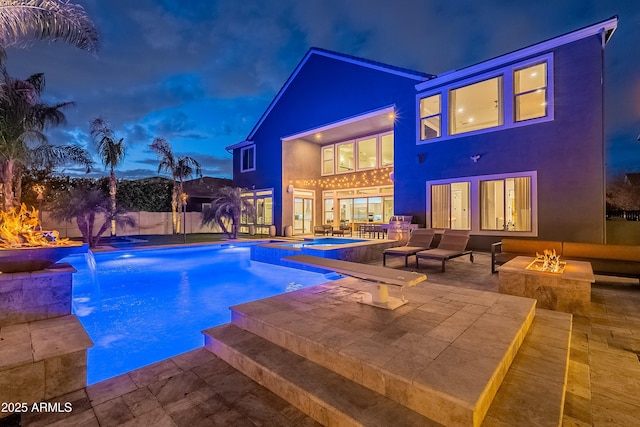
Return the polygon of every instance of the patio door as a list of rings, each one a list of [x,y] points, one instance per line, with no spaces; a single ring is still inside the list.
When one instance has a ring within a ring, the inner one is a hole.
[[[294,197],[294,234],[307,234],[312,232],[313,222],[313,198],[298,197]]]

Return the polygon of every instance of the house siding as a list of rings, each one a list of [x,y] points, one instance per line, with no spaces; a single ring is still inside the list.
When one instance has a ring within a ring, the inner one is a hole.
[[[603,107],[603,49],[599,36],[592,36],[554,49],[554,120],[546,122],[420,145],[415,144],[415,129],[413,144],[397,146],[395,168],[395,204],[397,213],[411,215],[421,223],[426,223],[426,182],[440,179],[530,171],[537,171],[538,239],[604,243],[605,233]],[[501,236],[473,236],[470,245],[475,248],[487,250],[491,242],[499,240]],[[476,164],[469,157],[480,153],[481,157]]]
[[[395,125],[395,147],[414,145],[414,120],[415,84],[419,81],[344,61],[320,55],[311,55],[253,135],[256,146],[256,171],[240,174],[239,150],[234,150],[234,181],[239,187],[274,188],[274,220],[278,233],[292,221],[292,194],[285,192],[290,180],[320,175],[320,146],[300,146],[284,147],[281,138],[340,121],[385,107],[394,106],[398,116]],[[316,191],[316,223],[322,223],[319,214],[321,194]],[[297,157],[299,152],[305,152],[305,156]]]

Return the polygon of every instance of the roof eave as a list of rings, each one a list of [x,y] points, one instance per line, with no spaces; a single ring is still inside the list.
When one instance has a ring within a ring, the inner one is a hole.
[[[618,17],[614,16],[606,20],[592,25],[521,49],[494,58],[462,69],[445,73],[433,79],[416,84],[415,88],[419,92],[426,90],[434,86],[439,86],[457,80],[477,74],[485,70],[493,68],[547,51],[563,45],[595,35],[601,34],[603,38],[602,40],[603,48],[610,39],[617,27],[618,21]]]

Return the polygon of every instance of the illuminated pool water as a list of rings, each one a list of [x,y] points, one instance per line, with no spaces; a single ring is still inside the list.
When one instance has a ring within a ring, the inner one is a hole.
[[[95,254],[95,270],[89,267],[93,260],[80,255],[69,256],[62,261],[71,263],[78,271],[73,277],[73,310],[95,343],[88,351],[88,383],[92,384],[120,374],[176,355],[204,345],[201,330],[229,322],[230,318],[229,306],[271,296],[307,286],[327,282],[333,278],[321,274],[263,263],[250,260],[250,246],[232,246],[209,245],[203,246],[161,249],[123,251]]]

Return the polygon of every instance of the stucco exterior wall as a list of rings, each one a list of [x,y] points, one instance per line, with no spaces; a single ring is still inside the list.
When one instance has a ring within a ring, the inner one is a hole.
[[[316,168],[319,177],[320,154],[309,159],[300,159],[293,161],[285,148],[281,139],[302,132],[394,105],[398,116],[395,126],[395,145],[413,143],[415,85],[417,80],[320,55],[311,55],[287,89],[254,134],[253,139],[256,145],[256,172],[239,173],[240,160],[239,156],[240,150],[234,150],[234,183],[240,187],[274,188],[274,220],[278,234],[282,233],[283,225],[292,218],[292,195],[286,192],[288,170],[306,170],[303,168]],[[316,192],[316,221],[320,221],[318,202],[320,195]],[[299,148],[291,147],[293,151]]]
[[[395,172],[396,182],[395,189],[396,211],[412,215],[424,224],[426,208],[426,182],[439,179],[529,171],[537,171],[538,239],[603,243],[605,233],[603,110],[603,51],[599,37],[593,36],[555,49],[553,63],[555,117],[553,121],[419,145],[413,144],[397,146]],[[470,245],[487,251],[490,243],[508,235],[496,233],[496,236],[473,236]],[[481,157],[476,164],[469,157],[480,153]]]

